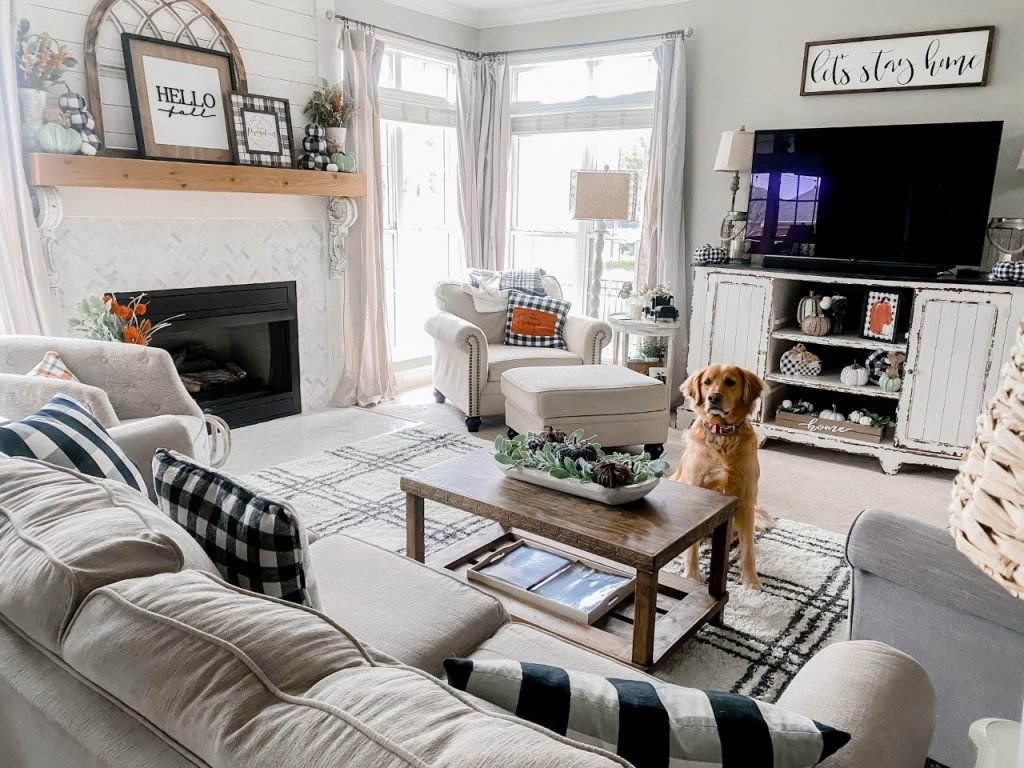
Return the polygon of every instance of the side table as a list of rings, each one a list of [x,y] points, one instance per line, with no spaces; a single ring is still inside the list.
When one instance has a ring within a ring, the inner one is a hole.
[[[669,391],[670,402],[674,393],[672,378],[674,355],[672,340],[682,325],[682,320],[667,322],[644,320],[633,320],[624,314],[610,314],[607,319],[613,333],[612,346],[614,364],[624,366],[628,365],[629,336],[636,335],[668,339],[665,362],[666,374],[666,385]]]
[[[1023,765],[1024,754],[1018,755],[1018,748],[1021,743],[1022,724],[1007,720],[989,718],[976,721],[970,727],[969,736],[977,751],[978,757],[975,768],[1018,768]]]

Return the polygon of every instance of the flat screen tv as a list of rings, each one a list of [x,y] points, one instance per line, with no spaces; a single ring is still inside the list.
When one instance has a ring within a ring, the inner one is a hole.
[[[1002,121],[756,131],[746,232],[752,253],[767,254],[764,265],[852,272],[921,274],[922,270],[981,263],[1002,127]]]

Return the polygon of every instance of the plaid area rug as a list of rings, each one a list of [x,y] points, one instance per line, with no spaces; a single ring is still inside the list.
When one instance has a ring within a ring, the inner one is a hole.
[[[773,702],[800,668],[823,647],[844,637],[850,575],[843,556],[843,536],[808,525],[780,519],[776,527],[757,538],[758,568],[765,590],[759,592],[740,586],[735,551],[730,576],[730,597],[724,628],[706,627],[657,672],[662,679],[694,687],[739,692]],[[400,475],[452,458],[487,443],[466,435],[458,435],[424,424],[250,474],[244,479],[293,504],[310,528],[323,536],[342,532],[404,554],[405,540],[405,494],[398,488]],[[427,552],[437,550],[486,527],[490,521],[426,501]],[[682,569],[678,559],[669,568]],[[702,563],[707,568],[707,552]]]

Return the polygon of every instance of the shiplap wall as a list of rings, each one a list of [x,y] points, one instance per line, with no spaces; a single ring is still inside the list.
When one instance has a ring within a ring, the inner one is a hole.
[[[294,137],[298,146],[305,123],[302,108],[317,80],[316,0],[206,0],[207,4],[220,16],[239,46],[248,77],[248,90],[252,93],[289,99],[291,107]],[[47,32],[70,47],[79,64],[65,79],[73,90],[83,94],[87,91],[84,70],[84,40],[87,20],[96,0],[17,0],[20,15],[30,20],[34,32]],[[101,84],[106,140],[113,147],[135,147],[135,139],[126,85],[107,76]],[[112,57],[123,63],[117,36],[108,28],[100,35],[101,47],[97,55],[101,62]]]

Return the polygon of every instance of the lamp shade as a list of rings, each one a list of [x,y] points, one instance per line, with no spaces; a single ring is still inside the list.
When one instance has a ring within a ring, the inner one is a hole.
[[[749,131],[741,130],[723,132],[721,137],[720,144],[714,167],[714,171],[738,172],[743,173],[751,170],[754,145],[754,133]]]
[[[958,549],[983,571],[1017,598],[1024,599],[1024,322],[1022,324],[995,396],[979,420],[977,434],[955,480],[950,519],[950,528]]]
[[[633,221],[636,217],[637,189],[637,174],[632,171],[596,171],[578,170],[571,173],[571,207],[573,218],[577,220],[620,221]]]

